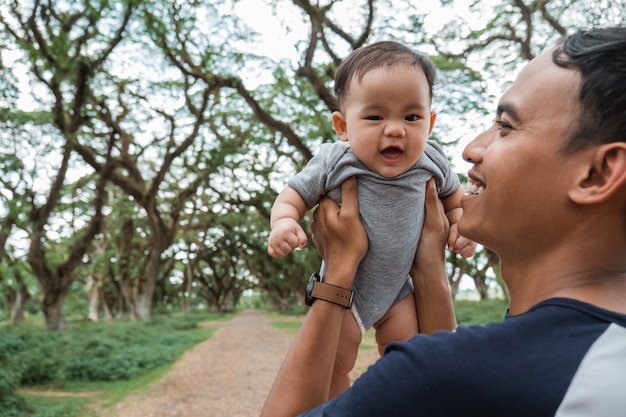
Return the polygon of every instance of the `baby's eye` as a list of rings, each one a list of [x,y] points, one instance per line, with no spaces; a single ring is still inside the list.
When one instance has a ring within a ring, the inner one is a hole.
[[[365,119],[368,120],[382,120],[382,117],[373,115],[371,116],[366,116]]]
[[[405,118],[406,121],[415,121],[419,120],[419,116],[415,114],[410,114],[412,115],[407,115]]]

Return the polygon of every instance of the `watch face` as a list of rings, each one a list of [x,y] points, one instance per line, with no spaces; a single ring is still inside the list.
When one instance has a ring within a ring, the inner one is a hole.
[[[312,296],[312,294],[313,286],[316,281],[320,281],[320,277],[317,273],[313,273],[310,278],[307,285],[306,289],[305,300],[305,304],[310,307],[315,299]]]

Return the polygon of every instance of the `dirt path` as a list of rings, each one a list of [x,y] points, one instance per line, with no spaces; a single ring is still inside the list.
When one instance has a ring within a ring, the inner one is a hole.
[[[196,346],[187,352],[183,356],[162,379],[153,384],[142,393],[129,395],[123,402],[102,413],[103,417],[254,417],[259,415],[264,401],[293,337],[285,332],[272,327],[264,314],[256,311],[246,311],[239,314],[231,321],[221,324],[221,328],[207,341]],[[361,372],[372,361],[375,350],[368,350],[359,360],[355,375]]]

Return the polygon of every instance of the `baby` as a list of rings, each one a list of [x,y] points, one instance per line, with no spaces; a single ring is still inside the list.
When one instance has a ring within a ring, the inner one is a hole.
[[[344,319],[331,390],[331,398],[350,387],[349,373],[354,365],[363,332],[374,326],[381,355],[388,342],[407,340],[418,332],[417,315],[409,271],[415,255],[424,217],[424,202],[426,182],[433,177],[450,223],[448,248],[465,257],[473,256],[475,243],[459,235],[456,224],[462,212],[460,199],[465,193],[441,148],[428,139],[437,116],[431,109],[433,86],[436,80],[436,70],[429,58],[401,44],[394,42],[379,42],[355,50],[339,67],[335,79],[335,89],[339,110],[332,113],[332,124],[341,141],[322,145],[319,151],[279,194],[272,208],[268,252],[272,257],[282,257],[307,244],[307,236],[299,223],[307,211],[318,203],[321,197],[327,195],[340,204],[340,185],[346,178],[357,176],[359,207],[369,242],[368,251],[361,263],[354,284],[354,303]]]

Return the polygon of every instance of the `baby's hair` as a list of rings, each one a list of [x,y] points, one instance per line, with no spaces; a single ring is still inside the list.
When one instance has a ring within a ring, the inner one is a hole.
[[[355,76],[360,82],[364,75],[372,70],[384,67],[392,67],[401,64],[407,65],[422,69],[426,77],[429,87],[429,96],[432,100],[434,86],[437,81],[436,68],[428,56],[422,54],[402,44],[392,41],[381,41],[362,47],[356,49],[343,61],[337,70],[335,77],[335,83],[334,90],[337,101],[337,105],[341,108],[342,102],[348,94],[348,85]]]

